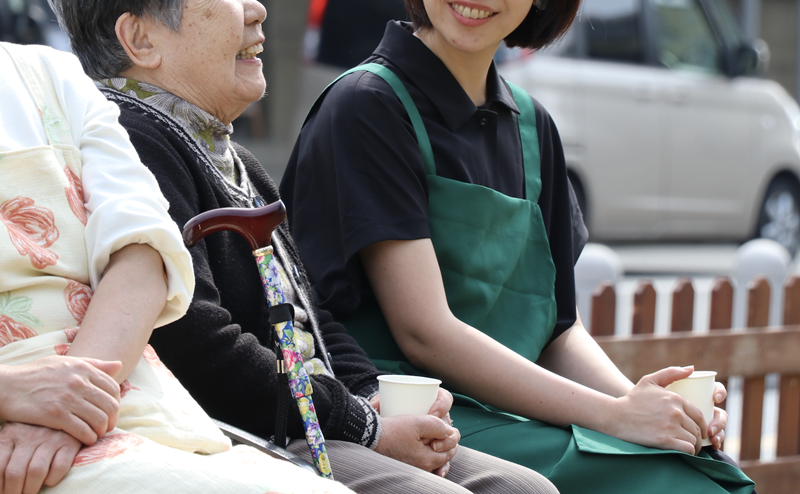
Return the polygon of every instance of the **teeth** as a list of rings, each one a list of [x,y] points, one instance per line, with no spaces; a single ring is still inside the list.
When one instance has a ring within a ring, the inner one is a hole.
[[[235,58],[240,59],[250,59],[255,58],[257,54],[261,53],[263,50],[263,44],[256,44],[240,51]]]
[[[454,4],[450,4],[452,9],[456,11],[460,15],[466,18],[473,19],[483,19],[491,16],[494,13],[476,9],[471,9],[462,5],[457,4],[453,3]]]

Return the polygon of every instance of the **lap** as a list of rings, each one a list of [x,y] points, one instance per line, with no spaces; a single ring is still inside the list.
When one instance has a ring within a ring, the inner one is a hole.
[[[93,446],[84,448],[80,451],[69,473],[56,487],[47,489],[48,494],[98,494],[112,492],[116,494],[136,493],[173,494],[204,492],[239,494],[271,492],[277,494],[354,494],[341,484],[324,479],[281,460],[275,459],[247,446],[236,446],[230,451],[209,455],[190,453],[158,444],[133,434],[126,433],[112,434],[106,436]]]
[[[449,413],[462,434],[461,444],[530,468],[539,472],[553,482],[562,494],[580,493],[590,491],[597,493],[646,492],[656,494],[677,492],[694,493],[727,493],[748,494],[752,492],[752,482],[738,469],[704,453],[696,457],[676,452],[651,449],[625,442],[609,436],[577,427],[562,427],[473,406],[454,406]]]
[[[350,488],[362,494],[393,492],[412,492],[422,494],[457,494],[476,493],[495,494],[499,492],[511,494],[522,493],[549,494],[557,492],[550,482],[534,471],[465,447],[460,447],[451,464],[450,472],[445,479],[375,452],[362,446],[353,443],[327,440],[326,445],[335,478]],[[299,455],[308,456],[308,450],[304,441],[294,440],[287,449]]]

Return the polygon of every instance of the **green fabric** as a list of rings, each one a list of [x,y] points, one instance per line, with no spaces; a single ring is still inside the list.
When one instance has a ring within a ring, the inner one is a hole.
[[[487,188],[437,177],[430,143],[421,118],[402,82],[386,67],[370,63],[347,72],[366,70],[385,78],[405,106],[415,129],[428,175],[430,229],[451,309],[456,316],[534,361],[552,334],[556,316],[554,293],[555,270],[537,200],[541,191],[538,138],[535,125],[535,112],[530,96],[516,86],[510,85],[520,112],[519,129],[522,142],[526,182],[526,199],[514,199]],[[462,445],[532,468],[549,478],[562,494],[605,493],[689,494],[724,493],[746,494],[752,492],[753,484],[741,471],[730,465],[711,459],[703,451],[698,457],[640,446],[576,426],[560,427],[506,413],[480,403],[466,395],[454,394],[455,402],[450,414],[462,435]],[[357,315],[341,320],[380,370],[400,374],[423,374],[405,359],[393,339],[372,292],[365,281],[362,290],[362,299]]]
[[[421,117],[404,85],[391,70],[378,64],[366,64],[345,72],[369,71],[383,78],[393,89],[405,107],[415,130],[428,176],[429,197],[428,212],[431,237],[440,267],[450,309],[460,320],[480,330],[534,362],[552,334],[556,319],[556,305],[554,292],[555,270],[540,209],[537,203],[541,190],[539,147],[534,108],[530,97],[521,89],[513,87],[515,100],[521,111],[519,122],[526,182],[526,199],[512,198],[483,186],[437,177],[431,146]],[[369,286],[365,283],[362,290],[362,300],[358,312],[342,321],[373,359],[406,361],[392,336]]]
[[[455,425],[462,433],[461,445],[523,465],[539,472],[553,482],[562,494],[590,493],[595,494],[644,493],[650,494],[697,493],[721,493],[750,494],[754,484],[739,470],[731,465],[712,459],[703,451],[697,456],[643,447],[593,431],[574,426],[562,428],[493,410],[481,405],[466,403],[472,399],[457,395],[455,404],[450,413]]]

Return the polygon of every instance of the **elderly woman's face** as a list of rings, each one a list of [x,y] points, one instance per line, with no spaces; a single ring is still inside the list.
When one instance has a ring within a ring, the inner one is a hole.
[[[175,33],[164,27],[160,32],[162,40],[160,51],[162,55],[161,67],[168,75],[164,84],[172,87],[162,87],[207,111],[225,123],[232,121],[252,102],[262,97],[266,85],[262,70],[262,62],[255,56],[262,51],[263,36],[261,26],[266,16],[266,9],[257,0],[187,0],[183,9],[179,32]]]

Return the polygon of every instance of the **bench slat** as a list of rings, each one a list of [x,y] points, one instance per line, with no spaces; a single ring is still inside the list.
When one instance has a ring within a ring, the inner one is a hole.
[[[745,474],[756,482],[756,487],[759,494],[785,494],[796,493],[800,484],[800,456],[778,458],[769,462],[753,461],[741,461],[740,465]]]
[[[664,335],[635,335],[623,337],[596,337],[596,341],[627,378],[635,382],[644,375],[672,365],[695,365],[698,370],[716,370],[719,378],[734,375],[749,377],[758,377],[769,373],[800,374],[800,359],[795,352],[785,350],[800,348],[800,326],[784,326],[782,327],[754,328],[743,331],[715,330],[705,334],[684,333]]]

